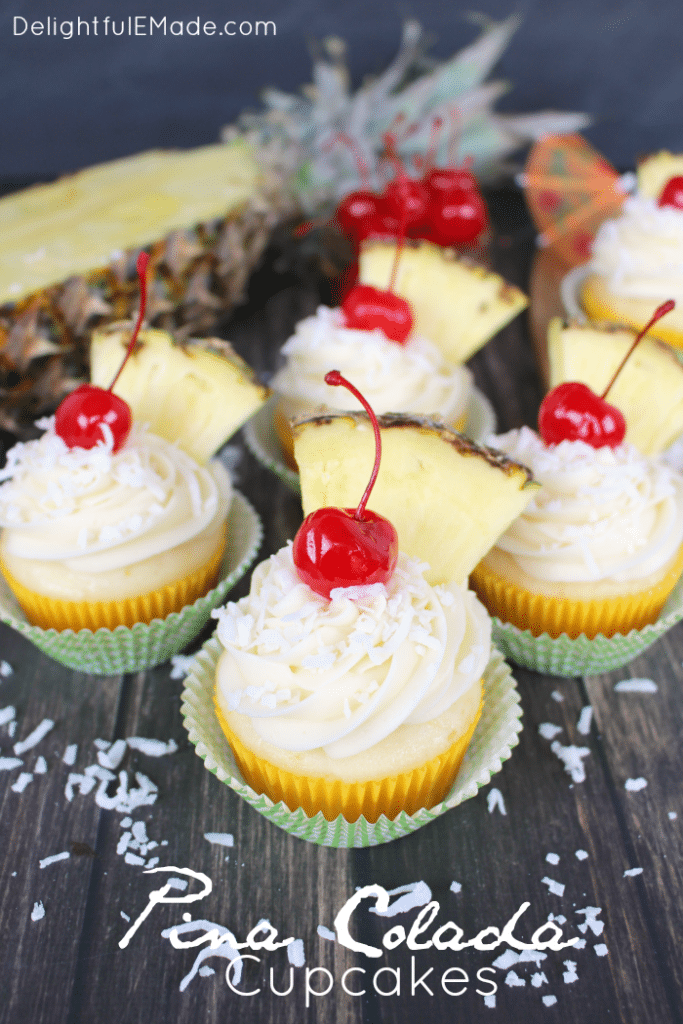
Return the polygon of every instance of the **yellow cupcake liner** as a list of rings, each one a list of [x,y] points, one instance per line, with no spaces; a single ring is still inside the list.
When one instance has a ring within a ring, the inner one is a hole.
[[[599,635],[609,637],[640,629],[656,621],[683,570],[683,546],[668,571],[655,585],[640,592],[606,599],[586,600],[553,597],[535,593],[495,573],[482,562],[475,569],[470,577],[470,585],[492,615],[523,630],[528,630],[535,636],[547,635],[556,638],[564,634],[573,640],[584,634],[590,640]]]
[[[114,629],[120,625],[131,627],[137,622],[148,623],[157,618],[162,619],[192,603],[214,586],[217,581],[227,536],[227,527],[223,526],[218,545],[209,559],[201,566],[184,577],[141,595],[135,595],[124,599],[104,601],[85,601],[63,600],[43,595],[27,588],[13,577],[0,560],[0,570],[14,593],[29,623],[43,629],[72,630],[88,629],[94,631],[100,628]]]
[[[219,722],[230,744],[238,766],[246,782],[256,793],[265,794],[274,802],[282,801],[293,813],[301,807],[309,818],[321,812],[328,821],[334,821],[340,814],[349,822],[355,822],[362,816],[373,824],[383,815],[391,819],[402,811],[410,815],[422,808],[431,808],[442,800],[451,788],[482,712],[483,699],[470,728],[445,751],[415,769],[390,777],[362,782],[346,782],[336,779],[298,775],[258,757],[246,747],[230,728],[216,702],[216,711]]]

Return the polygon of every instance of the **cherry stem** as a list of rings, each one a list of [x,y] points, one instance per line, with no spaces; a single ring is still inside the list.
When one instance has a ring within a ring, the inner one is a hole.
[[[367,413],[373,426],[375,441],[375,458],[371,477],[359,503],[353,518],[359,521],[364,521],[364,515],[369,497],[374,486],[379,471],[381,458],[381,438],[379,426],[376,415],[368,402],[356,387],[343,377],[337,369],[327,372],[324,379],[327,384],[333,386],[344,386],[360,401]]]
[[[667,301],[658,307],[649,321],[637,336],[628,350],[601,396],[603,401],[615,382],[622,369],[636,347],[643,337],[658,320],[675,308],[675,302],[673,299]]]
[[[435,115],[432,120],[431,133],[430,142],[425,161],[424,172],[426,176],[434,167],[439,146],[440,136],[443,126],[443,120],[441,116]]]
[[[337,132],[334,136],[330,143],[339,142],[346,146],[350,151],[356,161],[358,173],[363,189],[369,191],[371,190],[368,164],[364,158],[356,142],[348,134],[341,132]]]
[[[140,284],[140,307],[136,323],[123,360],[117,372],[107,390],[111,393],[126,363],[134,348],[145,313],[147,297],[147,279],[146,272],[150,257],[147,252],[143,251],[139,253],[136,263],[136,268],[138,277]]]
[[[451,121],[451,131],[449,137],[447,155],[447,163],[449,167],[455,167],[458,148],[459,148],[462,131],[462,121],[460,111],[458,105],[451,105],[448,109],[449,117]]]

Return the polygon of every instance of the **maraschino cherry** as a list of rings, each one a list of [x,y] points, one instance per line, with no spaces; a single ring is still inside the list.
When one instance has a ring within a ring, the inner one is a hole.
[[[664,207],[669,206],[678,209],[683,209],[683,176],[678,175],[671,178],[664,187],[658,201],[658,207]]]
[[[378,422],[374,412],[362,394],[338,372],[334,370],[325,375],[325,382],[331,386],[345,386],[363,405],[371,420],[375,437],[375,460],[370,480],[356,509],[321,508],[308,515],[297,532],[293,544],[293,560],[299,576],[313,591],[328,600],[333,589],[387,583],[393,574],[398,556],[398,537],[395,529],[389,520],[367,509],[366,505],[378,474],[381,457],[381,440]]]
[[[367,330],[380,329],[388,339],[400,344],[405,343],[413,327],[413,318],[410,303],[393,292],[400,255],[405,237],[406,218],[404,210],[400,225],[389,288],[385,291],[370,285],[357,284],[349,291],[341,305],[345,326],[352,329]]]
[[[658,320],[675,307],[675,300],[669,300],[657,308],[651,319],[636,337],[602,394],[598,396],[586,384],[578,382],[565,382],[552,389],[545,397],[540,407],[538,420],[539,432],[546,445],[558,444],[565,440],[575,441],[580,440],[596,448],[607,446],[616,447],[623,441],[626,431],[625,419],[620,410],[606,401],[606,397],[631,354],[644,335]]]
[[[147,290],[146,273],[149,257],[146,252],[141,252],[138,257],[136,267],[140,284],[140,308],[137,320],[123,360],[108,389],[89,384],[83,384],[70,393],[57,408],[55,416],[55,430],[69,448],[91,449],[105,440],[108,430],[112,433],[114,453],[120,449],[129,435],[132,424],[132,416],[130,408],[124,400],[113,393],[113,388],[135,345],[145,311]]]

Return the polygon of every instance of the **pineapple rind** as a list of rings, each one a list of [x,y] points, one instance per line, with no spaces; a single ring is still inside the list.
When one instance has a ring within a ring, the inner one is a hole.
[[[624,413],[626,424],[626,439],[647,456],[655,455],[665,450],[683,433],[683,366],[669,346],[646,336],[640,342],[629,358],[609,392],[608,400]],[[548,326],[548,348],[551,388],[565,381],[577,381],[587,384],[599,395],[603,392],[635,338],[635,334],[625,329],[612,329],[566,323],[555,317]]]
[[[670,179],[675,176],[683,175],[683,155],[676,154],[663,150],[647,157],[638,163],[637,170],[637,185],[638,191],[641,195],[658,200],[664,187]]]
[[[456,364],[463,363],[529,304],[527,298],[521,290],[505,281],[501,276],[459,255],[453,249],[444,249],[427,242],[407,242],[400,256],[394,291],[410,302],[413,310],[415,332],[425,336],[440,348],[445,358]],[[362,246],[359,261],[359,281],[386,290],[390,281],[395,252],[394,243],[373,242]]]
[[[452,582],[464,584],[471,571],[531,499],[537,487],[529,470],[496,451],[478,445],[435,420],[392,414],[379,417],[382,440],[382,464],[368,504],[372,510],[390,519],[397,530],[401,551],[430,565],[425,575],[430,584]],[[296,462],[299,466],[304,515],[322,506],[356,507],[374,461],[374,436],[368,417],[361,413],[309,417],[294,424]]]
[[[228,343],[218,339],[195,340],[187,345],[176,344],[166,332],[146,329],[140,333],[137,345],[120,374],[113,390],[130,405],[135,421],[147,424],[154,433],[176,443],[201,464],[207,461],[235,431],[261,407],[270,392],[256,380],[254,373]],[[94,333],[91,348],[91,381],[98,386],[108,387],[116,374],[131,335],[132,325],[124,330],[115,325],[106,330]]]

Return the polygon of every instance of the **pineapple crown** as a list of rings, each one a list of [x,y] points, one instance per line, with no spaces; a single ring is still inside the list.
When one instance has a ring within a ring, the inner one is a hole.
[[[351,91],[344,41],[334,36],[319,43],[313,66],[313,83],[302,88],[300,94],[289,94],[271,87],[264,92],[265,111],[241,116],[237,126],[290,178],[291,185],[304,209],[311,212],[336,201],[361,186],[357,161],[348,147],[333,144],[343,135],[349,138],[370,169],[370,186],[380,190],[385,134],[395,133],[398,155],[406,167],[433,151],[433,127],[436,117],[457,132],[459,156],[471,158],[473,170],[481,177],[500,173],[502,159],[544,134],[574,132],[586,127],[591,119],[585,114],[546,112],[524,115],[505,115],[494,112],[493,105],[509,86],[503,81],[485,81],[522,20],[516,15],[498,23],[476,14],[469,17],[483,27],[476,41],[442,62],[426,58],[425,33],[417,20],[405,20],[398,52],[382,75],[367,81],[355,92]],[[447,164],[450,131],[442,131],[433,162]],[[225,128],[224,139],[233,136],[235,128]]]

